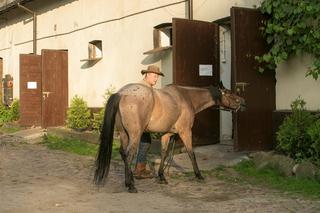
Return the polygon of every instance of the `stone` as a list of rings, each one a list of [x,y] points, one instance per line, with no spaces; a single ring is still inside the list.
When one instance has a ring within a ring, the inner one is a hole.
[[[315,177],[318,171],[318,169],[315,165],[310,162],[306,161],[296,165],[294,168],[294,172],[296,177],[299,178],[315,179]]]
[[[280,155],[273,152],[258,152],[251,154],[252,159],[257,169],[264,169],[269,167],[277,170],[282,174],[286,176],[292,176],[292,169],[294,165],[294,160],[286,156]]]

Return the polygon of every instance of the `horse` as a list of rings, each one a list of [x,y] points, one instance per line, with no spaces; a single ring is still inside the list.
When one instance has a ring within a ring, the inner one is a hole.
[[[161,139],[161,162],[158,171],[158,175],[160,183],[167,183],[164,173],[164,165],[167,155],[167,150],[170,138],[173,134],[178,134],[186,149],[191,160],[195,176],[200,180],[204,179],[199,170],[192,147],[192,128],[196,113],[215,105],[227,109],[236,111],[244,109],[246,101],[221,85],[204,88],[180,86],[176,85],[168,85],[160,89],[156,89],[140,84],[127,84],[116,93],[112,94],[107,101],[102,128],[100,135],[100,144],[95,164],[94,184],[99,185],[104,185],[106,177],[108,176],[112,151],[114,129],[115,125],[120,135],[120,153],[125,166],[125,184],[129,192],[137,192],[134,182],[133,173],[130,166],[132,162],[143,132],[151,132],[164,133]]]

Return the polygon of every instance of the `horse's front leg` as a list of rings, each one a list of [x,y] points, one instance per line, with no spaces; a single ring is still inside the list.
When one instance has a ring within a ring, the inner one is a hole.
[[[164,135],[161,138],[161,160],[160,165],[158,170],[159,182],[159,183],[164,184],[168,184],[167,180],[165,179],[164,172],[164,163],[167,157],[167,153],[168,145],[170,140],[170,136],[173,135],[169,133]]]
[[[189,130],[184,131],[180,133],[179,134],[179,135],[185,146],[192,163],[193,168],[195,175],[199,180],[203,180],[204,179],[198,167],[198,166],[195,155],[192,148],[192,133],[191,129]]]

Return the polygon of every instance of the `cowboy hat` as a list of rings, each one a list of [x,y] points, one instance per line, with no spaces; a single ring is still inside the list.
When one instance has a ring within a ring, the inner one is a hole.
[[[149,65],[147,68],[147,70],[142,70],[141,73],[142,75],[148,73],[153,73],[163,76],[165,75],[161,72],[160,71],[159,67],[158,67],[154,65]]]

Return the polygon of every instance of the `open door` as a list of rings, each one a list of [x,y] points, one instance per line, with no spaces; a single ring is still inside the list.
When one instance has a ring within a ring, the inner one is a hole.
[[[42,50],[42,81],[43,87],[42,94],[42,127],[46,128],[50,126],[60,126],[65,124],[67,108],[68,108],[68,52],[63,50]]]
[[[257,70],[258,64],[254,57],[263,55],[268,50],[268,46],[262,35],[261,27],[264,18],[260,11],[256,9],[243,8],[231,7],[232,57],[232,85],[233,91],[237,91],[239,95],[245,98],[247,105],[247,111],[235,113],[233,118],[235,150],[267,150],[272,149],[272,112],[275,108],[275,76],[274,71],[268,70],[261,74]]]
[[[202,87],[216,84],[220,81],[219,64],[219,28],[217,24],[207,22],[183,19],[173,19],[172,27],[173,41],[173,83],[178,85]],[[212,108],[209,108],[197,114],[192,131],[193,135],[193,145],[215,144],[219,142],[220,124],[220,120],[219,111]]]

